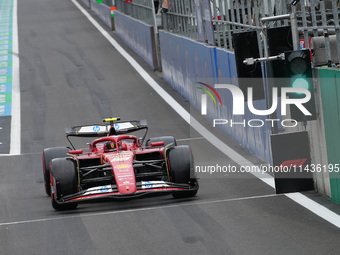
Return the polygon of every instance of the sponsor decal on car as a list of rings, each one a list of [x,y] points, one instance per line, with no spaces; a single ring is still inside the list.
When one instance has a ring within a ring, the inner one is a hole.
[[[117,174],[118,179],[121,180],[131,178],[135,176],[131,174],[122,173],[124,174]]]
[[[126,164],[123,164],[115,166],[115,168],[120,169],[125,169],[130,167],[130,165]]]
[[[113,192],[112,186],[110,185],[107,185],[103,186],[94,187],[87,189],[87,190],[84,194],[84,196],[88,195],[92,195],[96,194],[105,193]]]
[[[142,185],[146,188],[153,188],[153,184],[149,181],[148,182],[144,182],[144,185]]]
[[[166,182],[162,181],[142,181],[141,184],[142,184],[141,188],[144,189],[148,189],[163,188],[170,187]]]
[[[104,160],[107,161],[113,162],[122,161],[127,161],[132,159],[133,155],[133,153],[120,153],[118,154],[110,154],[105,156]]]
[[[114,162],[119,161],[126,161],[132,158],[130,157],[132,156],[118,156],[120,157],[115,157],[109,160]]]
[[[114,124],[114,129],[117,130],[122,130],[132,128],[135,126],[133,125],[129,122],[123,122],[125,123]]]
[[[84,133],[91,133],[95,132],[98,133],[103,132],[107,132],[108,128],[107,126],[101,126],[95,125],[93,126],[87,126],[81,127],[79,131],[78,132],[79,134]]]

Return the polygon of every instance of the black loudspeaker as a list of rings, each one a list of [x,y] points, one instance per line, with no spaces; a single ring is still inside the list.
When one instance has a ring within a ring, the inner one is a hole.
[[[282,26],[284,27],[267,28],[267,34],[268,48],[269,56],[274,56],[278,55],[287,51],[291,51],[293,49],[291,27],[289,26]],[[286,70],[285,61],[283,60],[275,60],[267,63],[269,71],[268,71],[267,75],[271,82],[272,86],[279,88],[287,86],[287,82],[285,68]],[[278,96],[281,97],[280,88],[278,91]]]
[[[235,55],[239,86],[245,96],[245,100],[247,100],[247,88],[252,86],[253,90],[253,100],[265,99],[265,96],[262,75],[261,64],[259,63],[252,65],[247,65],[243,63],[244,60],[251,57],[256,58],[260,57],[259,53],[257,37],[256,31],[248,31],[246,32],[234,33],[232,38]]]
[[[281,27],[269,28],[267,30],[267,37],[268,43],[269,53],[271,56],[281,54],[279,53],[284,53],[285,51],[289,51],[293,50],[293,46],[291,28],[290,26],[285,26]]]
[[[293,50],[292,35],[290,26],[286,26],[282,27],[268,28],[267,31],[268,51],[270,56],[274,56],[289,51]],[[285,84],[281,84],[283,80],[278,78],[284,78],[286,77],[285,72],[282,71],[285,69],[285,64],[284,60],[275,60],[268,63],[272,65],[272,73],[269,73],[268,76],[270,78],[277,78],[276,87],[281,87]]]

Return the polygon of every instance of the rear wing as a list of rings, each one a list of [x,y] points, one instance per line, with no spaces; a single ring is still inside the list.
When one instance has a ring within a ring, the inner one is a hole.
[[[142,120],[138,121],[139,120],[125,121],[115,121],[116,119],[119,120],[119,117],[114,119],[106,119],[102,121],[111,123],[109,125],[97,124],[77,126],[65,129],[66,137],[72,136],[81,137],[100,137],[114,135],[118,135],[125,134],[129,133],[148,128],[146,120]]]
[[[125,134],[145,129],[144,135],[139,141],[140,147],[142,143],[143,145],[148,129],[146,120],[120,121],[120,118],[112,118],[108,119],[104,119],[103,122],[111,124],[97,124],[77,126],[65,129],[66,137],[73,149],[75,150],[74,146],[69,138],[70,136],[77,137],[100,137]]]

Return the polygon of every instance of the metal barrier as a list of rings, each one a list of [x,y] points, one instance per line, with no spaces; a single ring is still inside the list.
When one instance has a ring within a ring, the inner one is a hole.
[[[252,30],[257,31],[260,56],[264,56],[264,47],[262,36],[265,32],[265,29],[261,22],[262,18],[287,14],[292,13],[296,14],[300,42],[302,48],[312,49],[311,40],[312,37],[321,37],[321,48],[326,56],[326,62],[330,66],[340,62],[340,35],[339,12],[339,0],[242,0],[167,0],[168,6],[168,11],[162,14],[162,26],[164,30],[198,40],[213,45],[233,51],[232,37],[233,33]],[[290,25],[290,20],[277,20],[267,23],[265,28],[272,28]],[[212,25],[213,34],[209,35],[209,21]],[[332,47],[329,36],[334,35],[335,39]],[[209,43],[209,37],[213,37],[213,43]]]
[[[162,25],[163,29],[169,32],[180,34],[193,39],[198,39],[197,28],[196,11],[195,2],[192,0],[168,0],[167,3],[168,7],[166,11],[164,11],[164,7],[161,11],[162,19]],[[161,7],[164,3],[164,0],[161,4]]]
[[[336,63],[340,63],[340,37],[339,14],[339,0],[334,0],[322,1],[312,0],[309,4],[305,4],[305,2],[301,0],[301,10],[296,10],[299,21],[299,28],[300,34],[303,33],[306,48],[314,48],[314,50],[318,50],[318,49],[309,44],[309,38],[314,37],[322,36],[324,40],[321,46],[325,53],[328,66],[332,66]],[[336,48],[332,48],[330,44],[329,35],[334,34],[336,35]],[[336,61],[332,61],[332,55],[337,55]]]
[[[114,24],[113,20],[111,16],[111,7],[104,4],[97,0],[90,0],[91,7],[92,11],[96,14],[98,18],[104,22],[110,29],[114,29]]]
[[[151,67],[155,70],[159,69],[158,62],[157,54],[155,46],[155,40],[156,40],[153,27],[135,19],[118,11],[115,11],[115,23],[116,33],[124,42],[128,46],[147,63]]]
[[[130,16],[133,18],[143,22],[153,27],[155,40],[154,38],[155,53],[157,60],[156,70],[157,69],[161,72],[161,63],[158,34],[158,27],[156,17],[155,4],[159,2],[156,0],[116,0],[115,3],[118,11],[122,12],[122,13]]]
[[[155,11],[154,2],[153,0],[127,0],[129,1],[123,0],[116,0],[116,4],[117,10],[121,12],[134,18],[144,22],[149,25],[154,26],[156,25]]]

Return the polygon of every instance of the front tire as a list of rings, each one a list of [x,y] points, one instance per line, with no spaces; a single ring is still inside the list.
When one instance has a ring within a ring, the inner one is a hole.
[[[51,176],[53,191],[52,195],[51,193],[52,207],[56,210],[69,210],[77,208],[78,204],[77,203],[63,204],[56,202],[61,200],[65,196],[70,195],[76,193],[78,190],[78,181],[77,172],[75,164],[73,160],[69,158],[58,158],[52,160],[51,169]]]
[[[188,184],[193,187],[198,185],[194,170],[194,162],[192,152],[188,145],[181,145],[170,149],[168,154],[169,166],[169,172],[172,182],[182,184]],[[199,189],[194,190],[188,190],[175,192],[172,194],[174,198],[192,197],[196,195]]]
[[[70,149],[66,147],[53,147],[55,148],[50,148],[44,149],[42,156],[43,168],[44,181],[45,191],[48,196],[52,195],[51,194],[50,178],[51,166],[51,161],[55,158],[59,158],[66,157]]]

